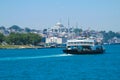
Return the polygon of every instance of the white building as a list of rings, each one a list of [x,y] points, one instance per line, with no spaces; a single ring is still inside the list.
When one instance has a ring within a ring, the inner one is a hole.
[[[62,38],[54,37],[49,37],[48,39],[47,37],[45,43],[51,43],[62,44]]]

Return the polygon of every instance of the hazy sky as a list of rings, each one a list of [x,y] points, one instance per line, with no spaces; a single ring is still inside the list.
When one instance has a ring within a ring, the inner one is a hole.
[[[26,27],[37,29],[50,28],[54,26],[56,22],[62,21],[60,22],[63,23],[64,26],[67,26],[68,22],[68,17],[69,19],[70,25],[76,27],[76,24],[78,24],[78,27],[85,29],[89,29],[88,28],[100,31],[100,30],[104,30],[108,31],[111,30],[116,31],[120,31],[120,0],[0,0],[0,26],[10,27],[11,26],[15,24],[16,25],[18,25],[23,28]]]

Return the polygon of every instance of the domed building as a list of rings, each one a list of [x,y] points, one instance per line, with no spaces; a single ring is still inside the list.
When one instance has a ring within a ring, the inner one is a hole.
[[[66,36],[66,30],[67,30],[62,23],[59,22],[57,23],[52,27],[51,28],[50,30],[49,28],[49,34],[47,34],[48,38],[47,36],[45,42],[47,44],[53,45],[51,44],[61,44],[65,43],[67,39],[63,36]]]
[[[62,24],[59,22],[55,24],[55,27],[61,28],[59,27],[64,27],[63,24]]]
[[[65,31],[66,29],[63,24],[62,25],[59,21],[58,24],[57,22],[53,28],[52,26],[52,32],[56,33],[60,33]]]

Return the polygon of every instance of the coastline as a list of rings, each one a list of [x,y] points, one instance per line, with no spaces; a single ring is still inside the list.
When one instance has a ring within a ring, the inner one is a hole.
[[[46,47],[37,46],[25,45],[0,45],[0,49],[39,49],[44,48]]]
[[[53,48],[64,48],[62,47],[54,47],[46,46],[48,47],[39,46],[27,45],[0,45],[0,49],[40,49]]]

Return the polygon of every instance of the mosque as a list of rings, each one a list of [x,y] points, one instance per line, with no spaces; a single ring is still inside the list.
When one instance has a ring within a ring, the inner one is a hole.
[[[62,23],[58,22],[55,24],[56,25],[51,28],[51,29],[53,33],[59,33],[66,32],[67,29],[66,29]]]
[[[54,35],[52,36],[50,36],[46,38],[46,42],[44,43],[50,44],[54,44],[52,43],[57,44],[61,44],[66,42],[66,39],[62,37],[66,34],[67,28],[65,27],[64,26],[62,23],[58,22],[52,27],[51,27],[50,31],[52,32],[48,34],[50,35]]]

